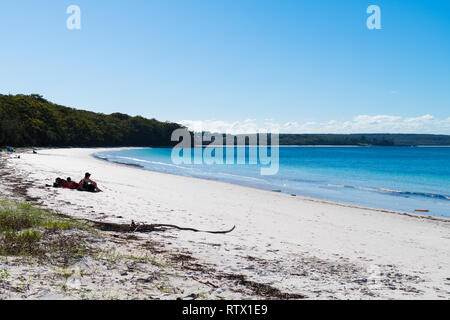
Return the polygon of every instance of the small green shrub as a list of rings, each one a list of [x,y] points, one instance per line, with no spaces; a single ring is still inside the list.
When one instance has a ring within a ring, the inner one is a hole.
[[[89,224],[80,222],[74,219],[60,216],[51,211],[35,207],[27,203],[19,203],[7,200],[0,199],[0,255],[9,256],[36,256],[43,260],[58,264],[67,264],[75,261],[83,257],[86,251],[82,238],[77,234],[67,234],[63,232],[71,229],[90,230]]]
[[[4,255],[34,255],[41,254],[39,243],[41,236],[40,232],[33,230],[26,230],[22,231],[8,231],[4,232],[0,244],[0,252]]]

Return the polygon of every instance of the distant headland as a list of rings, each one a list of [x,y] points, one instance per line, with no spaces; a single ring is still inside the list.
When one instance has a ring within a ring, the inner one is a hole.
[[[127,146],[143,146],[166,147],[174,146],[177,142],[171,140],[171,133],[182,126],[173,122],[162,122],[155,119],[149,119],[139,116],[131,116],[122,113],[104,114],[71,108],[52,103],[39,94],[19,95],[0,95],[0,146],[29,147],[104,147]],[[303,146],[307,145],[330,146],[356,145],[361,146],[450,146],[450,135],[420,134],[390,134],[386,133],[368,134],[281,134],[279,136],[279,145],[292,145]]]

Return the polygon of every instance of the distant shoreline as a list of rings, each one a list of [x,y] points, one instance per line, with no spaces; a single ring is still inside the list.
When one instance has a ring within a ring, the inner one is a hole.
[[[379,148],[396,148],[394,147],[403,148],[409,148],[413,147],[422,148],[434,147],[445,148],[450,148],[450,145],[399,145],[389,146],[369,145],[365,146],[359,145],[270,145],[270,147],[277,147],[281,148],[290,147],[306,148],[310,147],[323,148],[366,148],[370,147]],[[33,147],[29,146],[27,147],[19,147],[15,148],[17,151],[22,150],[39,150],[46,149],[50,150],[55,149],[67,149],[71,148],[84,149],[93,149],[97,148],[106,149],[113,149],[117,150],[124,149],[149,149],[153,148],[170,149],[176,146],[119,146],[121,147],[113,146],[94,146],[96,147],[88,146],[83,147],[79,146],[57,146],[53,147],[49,146],[39,146]],[[260,145],[234,145],[234,147],[257,147]],[[6,152],[5,150],[8,145],[0,146],[0,152]],[[225,145],[214,145],[210,147],[232,147]],[[203,145],[202,148],[206,148],[209,145]],[[200,146],[194,146],[191,148],[200,148]]]

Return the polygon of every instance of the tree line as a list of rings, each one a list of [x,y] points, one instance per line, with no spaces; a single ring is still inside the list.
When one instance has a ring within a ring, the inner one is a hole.
[[[140,116],[131,116],[120,113],[114,113],[109,115],[70,108],[49,102],[40,95],[32,94],[30,95],[0,95],[0,146],[29,147],[37,146],[46,147],[58,147],[75,146],[86,147],[109,146],[171,146],[176,144],[170,140],[173,130],[181,127],[178,123],[162,122],[152,119],[147,119]]]
[[[24,95],[0,95],[0,146],[27,147],[68,147],[135,146],[147,146],[164,147],[173,146],[179,142],[171,142],[171,134],[176,129],[183,127],[179,124],[168,122],[163,122],[138,116],[133,117],[122,113],[105,114],[75,109],[55,104],[48,101],[38,94]],[[279,145],[329,145],[392,146],[436,145],[450,145],[450,135],[414,134],[279,134]],[[237,144],[239,135],[234,136]],[[244,144],[248,144],[248,138]]]
[[[379,134],[279,134],[278,140],[278,144],[284,146],[301,146],[305,145],[312,146],[379,146],[450,146],[450,135],[418,134],[384,134]],[[252,134],[228,135],[217,133],[213,135],[213,142],[220,144],[225,144],[229,141],[234,141],[235,146],[236,145],[272,144],[271,135],[268,135],[265,139],[260,140],[258,134]],[[203,146],[210,145],[210,137],[207,141],[203,141]],[[197,141],[201,141],[200,137],[200,133],[196,133]]]
[[[450,146],[450,135],[419,134],[389,134],[379,133],[377,134],[280,134],[279,140],[281,145],[349,145],[372,146]]]

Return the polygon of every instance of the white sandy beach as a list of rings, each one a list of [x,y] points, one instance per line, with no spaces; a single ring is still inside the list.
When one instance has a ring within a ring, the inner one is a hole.
[[[28,190],[28,196],[39,198],[42,205],[72,216],[94,220],[128,223],[132,220],[147,223],[164,223],[209,230],[228,229],[235,225],[236,229],[228,234],[209,234],[184,231],[169,231],[144,235],[164,242],[170,247],[187,250],[203,263],[225,273],[245,275],[248,279],[269,284],[285,292],[301,294],[311,299],[360,299],[373,298],[424,299],[429,298],[450,299],[450,220],[410,215],[379,210],[347,206],[224,183],[152,172],[99,160],[90,155],[105,149],[52,149],[38,150],[38,154],[22,153],[20,159],[9,158],[8,165],[17,174],[34,183],[34,187]],[[53,182],[56,177],[71,177],[75,180],[80,180],[85,172],[90,172],[104,192],[96,194],[42,187]],[[6,186],[2,186],[4,192],[8,192]]]

